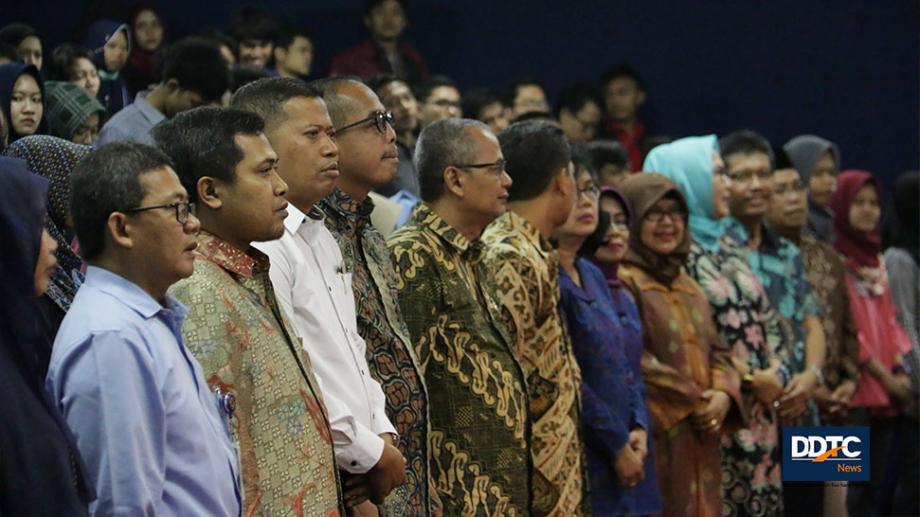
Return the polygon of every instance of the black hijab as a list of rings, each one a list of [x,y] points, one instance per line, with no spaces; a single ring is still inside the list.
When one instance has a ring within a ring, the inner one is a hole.
[[[42,102],[44,107],[45,101],[45,95],[44,82],[39,71],[34,65],[30,65],[19,63],[11,63],[9,64],[0,65],[0,104],[5,122],[9,143],[13,142],[22,136],[16,133],[12,125],[11,114],[11,108],[12,96],[16,81],[23,75],[28,74],[34,78],[38,85],[42,95]],[[35,134],[48,134],[48,129],[47,118],[44,111]]]

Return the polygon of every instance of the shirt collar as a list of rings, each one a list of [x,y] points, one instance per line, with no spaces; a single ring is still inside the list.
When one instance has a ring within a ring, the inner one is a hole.
[[[355,219],[366,222],[370,222],[370,216],[374,208],[374,204],[369,195],[363,202],[357,201],[336,187],[330,195],[326,197],[324,205],[330,209],[333,213],[343,217]]]
[[[526,240],[530,242],[544,253],[549,253],[553,251],[553,247],[549,240],[544,237],[536,227],[525,218],[512,211],[508,210],[499,220],[506,229],[522,234]]]
[[[238,275],[250,278],[263,271],[268,271],[269,265],[268,257],[251,246],[245,252],[221,239],[217,236],[202,230],[199,236],[199,242],[198,253],[207,260],[214,263],[223,268]]]
[[[426,203],[422,202],[417,205],[413,212],[413,218],[419,222],[419,224],[425,227],[437,235],[444,241],[458,250],[461,254],[473,247],[469,240],[431,209]]]
[[[165,115],[151,105],[146,99],[146,97],[149,93],[149,91],[142,91],[136,95],[134,103],[140,113],[150,122],[155,125],[166,119]]]
[[[287,208],[288,214],[284,221],[284,226],[287,231],[292,234],[296,234],[303,225],[309,225],[314,228],[317,225],[322,225],[325,215],[320,208],[314,205],[308,214],[305,214],[293,204],[289,204]]]
[[[112,296],[138,313],[147,320],[164,310],[171,310],[180,323],[184,320],[188,309],[180,302],[168,294],[165,298],[165,307],[158,302],[138,285],[123,277],[113,272],[98,266],[88,266],[84,285],[91,285],[100,291]]]

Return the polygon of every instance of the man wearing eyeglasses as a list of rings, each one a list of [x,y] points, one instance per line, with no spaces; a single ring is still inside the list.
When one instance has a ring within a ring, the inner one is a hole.
[[[63,321],[55,341],[45,387],[72,430],[97,498],[88,508],[93,515],[146,514],[240,516],[242,507],[236,456],[213,394],[209,390],[201,367],[186,347],[180,332],[188,309],[166,292],[173,283],[192,275],[199,225],[170,159],[157,149],[140,143],[120,142],[101,147],[79,162],[73,174],[71,213],[83,256],[90,264],[84,281]]]
[[[421,132],[416,151],[423,203],[416,207],[408,223],[388,239],[399,277],[399,300],[430,391],[431,409],[432,476],[444,481],[437,486],[447,515],[482,515],[492,513],[528,515],[530,510],[530,462],[527,435],[528,417],[525,375],[513,352],[493,290],[484,281],[489,275],[480,259],[483,245],[479,238],[486,225],[505,212],[510,181],[497,139],[483,122],[451,117],[434,122]],[[471,493],[468,501],[452,494]]]
[[[400,308],[395,285],[398,280],[384,238],[371,222],[370,217],[374,204],[368,196],[369,192],[393,180],[398,164],[393,115],[385,110],[376,94],[368,87],[354,78],[336,77],[317,82],[335,128],[334,134],[338,151],[339,176],[337,188],[319,204],[326,216],[325,224],[338,243],[344,260],[342,275],[345,282],[350,277],[357,313],[358,334],[365,340],[369,367],[386,394],[387,414],[399,433],[398,447],[406,459],[406,488],[409,492],[410,507],[424,512],[425,507],[439,505],[428,474],[428,397]]]
[[[455,82],[446,76],[435,76],[429,80],[416,86],[413,92],[419,103],[419,130],[436,121],[445,118],[462,116],[460,91]]]

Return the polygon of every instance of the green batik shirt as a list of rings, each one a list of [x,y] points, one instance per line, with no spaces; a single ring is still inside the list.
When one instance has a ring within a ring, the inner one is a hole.
[[[526,385],[523,372],[514,356],[498,303],[479,281],[486,275],[480,260],[481,242],[471,243],[423,203],[418,205],[409,221],[388,239],[398,275],[399,300],[429,392],[431,471],[446,515],[529,516],[530,470]]]

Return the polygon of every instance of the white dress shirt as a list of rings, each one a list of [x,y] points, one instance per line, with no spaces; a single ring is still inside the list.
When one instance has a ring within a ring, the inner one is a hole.
[[[315,207],[308,216],[289,203],[284,234],[279,240],[253,244],[271,258],[270,276],[277,298],[304,344],[322,391],[329,416],[337,462],[340,468],[355,474],[365,473],[373,467],[382,455],[384,442],[378,435],[385,433],[398,434],[385,413],[385,396],[379,383],[371,377],[365,354],[366,344],[357,331],[355,304],[350,273],[345,271],[342,254],[335,239],[325,226],[322,212]]]

